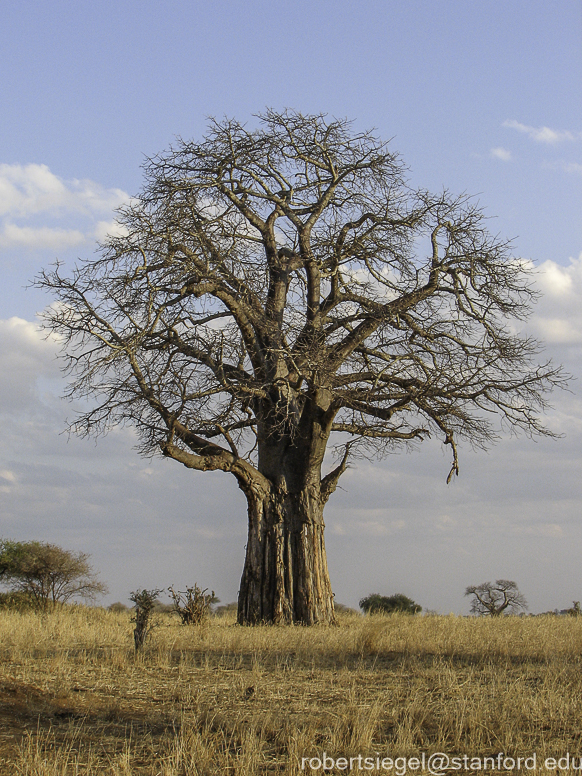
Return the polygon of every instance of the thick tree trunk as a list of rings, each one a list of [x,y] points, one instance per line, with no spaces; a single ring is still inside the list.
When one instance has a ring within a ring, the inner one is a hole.
[[[326,559],[324,539],[323,505],[317,488],[313,487],[291,494],[273,488],[266,495],[247,494],[248,504],[249,532],[245,563],[238,600],[238,620],[239,624],[280,623],[294,623],[309,624],[334,622],[334,606]]]

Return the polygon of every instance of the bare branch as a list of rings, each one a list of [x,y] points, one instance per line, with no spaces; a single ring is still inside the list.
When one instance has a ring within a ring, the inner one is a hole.
[[[374,133],[356,132],[349,122],[287,111],[266,111],[252,130],[234,120],[212,121],[206,138],[200,143],[179,140],[170,151],[147,161],[144,191],[118,215],[124,229],[104,243],[99,259],[85,262],[65,278],[58,265],[37,279],[58,301],[44,312],[46,326],[61,337],[65,367],[71,379],[67,396],[89,402],[72,427],[83,434],[103,433],[117,423],[129,423],[137,429],[143,454],[162,452],[194,469],[224,469],[245,482],[260,472],[279,487],[291,480],[320,482],[324,501],[347,466],[349,447],[335,471],[322,479],[319,473],[331,434],[348,434],[374,454],[436,434],[453,450],[449,479],[459,471],[459,441],[488,447],[503,429],[552,436],[541,420],[549,391],[567,379],[559,367],[538,361],[540,344],[516,332],[516,322],[525,319],[536,296],[523,263],[512,258],[510,244],[488,233],[483,213],[469,197],[413,191],[404,183],[402,162]],[[209,440],[224,439],[224,449]]]

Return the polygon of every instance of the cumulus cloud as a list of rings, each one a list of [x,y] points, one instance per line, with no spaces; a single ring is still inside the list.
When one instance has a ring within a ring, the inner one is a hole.
[[[544,261],[537,269],[536,284],[543,294],[537,306],[531,324],[542,339],[549,343],[570,345],[582,343],[582,252],[578,258],[571,258],[568,265],[562,266],[551,260]]]
[[[120,189],[114,188],[108,189],[90,180],[64,180],[51,172],[48,166],[39,164],[18,165],[0,164],[0,215],[12,217],[26,217],[41,213],[77,212],[87,214],[110,212],[129,200],[129,196]]]
[[[503,126],[509,128],[514,129],[529,136],[533,140],[537,142],[549,144],[554,144],[565,141],[571,141],[576,140],[578,136],[571,132],[566,130],[557,130],[545,126],[539,127],[535,127],[523,124],[515,120],[507,120],[503,122]]]
[[[21,226],[11,223],[5,223],[0,230],[0,249],[16,247],[38,250],[46,249],[53,250],[65,249],[77,246],[85,242],[86,237],[82,232],[76,229],[67,229],[47,227],[39,227]]]
[[[491,148],[490,155],[493,158],[499,159],[502,161],[507,162],[511,160],[512,156],[510,151],[502,147]]]
[[[56,345],[54,339],[47,339],[37,324],[18,317],[12,317],[6,320],[0,320],[0,361],[2,365],[0,372],[0,414],[12,415],[14,412],[33,408],[39,401],[38,380],[59,376],[59,368],[55,359]]]
[[[18,165],[0,164],[0,251],[23,249],[38,251],[47,250],[67,250],[85,243],[103,239],[120,228],[111,217],[115,209],[130,201],[129,195],[117,188],[107,188],[93,181],[85,179],[65,180],[54,174],[46,165],[38,164]]]
[[[108,236],[126,236],[128,232],[124,226],[114,219],[107,221],[99,221],[96,225],[94,233],[94,237],[99,243],[104,242]]]

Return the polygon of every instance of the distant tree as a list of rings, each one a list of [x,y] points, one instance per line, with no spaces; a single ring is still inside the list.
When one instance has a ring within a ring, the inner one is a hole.
[[[230,613],[237,613],[238,609],[238,602],[232,602],[230,603],[221,605],[216,607],[214,611],[215,615],[220,616],[224,616]]]
[[[156,600],[154,604],[153,610],[155,614],[166,614],[173,613],[175,610],[173,603]]]
[[[488,582],[475,586],[466,587],[465,596],[471,596],[471,613],[481,615],[499,616],[503,614],[519,612],[528,609],[525,597],[520,592],[514,581],[499,579],[494,583]]]
[[[52,544],[35,541],[23,542],[0,540],[0,581],[9,587],[11,591],[27,596],[37,608],[46,609],[59,603],[64,603],[76,598],[91,600],[107,592],[107,587],[99,581],[89,562],[90,555],[83,553],[74,553]]]
[[[411,614],[415,614],[422,611],[422,607],[406,596],[400,593],[389,596],[382,596],[378,594],[371,594],[360,600],[359,605],[362,610],[367,614],[382,612],[383,613],[393,613],[397,612]]]
[[[131,621],[135,623],[134,632],[134,641],[136,653],[141,650],[147,638],[151,633],[154,628],[152,617],[157,599],[162,591],[161,589],[142,589],[131,592],[130,599],[134,604],[134,615]]]
[[[576,616],[574,617],[582,616],[582,612],[580,604],[580,601],[573,601],[573,603],[572,607],[566,610],[566,613],[571,616]]]
[[[334,600],[334,605],[336,613],[349,614],[359,614],[356,609],[353,608],[338,602]]]
[[[129,611],[129,607],[125,604],[121,602],[114,602],[107,607],[108,611],[115,613],[120,613]]]
[[[356,132],[349,121],[290,111],[264,113],[252,129],[231,118],[213,122],[202,142],[178,140],[171,150],[146,162],[144,189],[119,214],[120,228],[102,244],[101,252],[66,275],[58,265],[37,279],[58,300],[43,311],[46,328],[58,335],[71,379],[67,395],[81,398],[85,409],[71,427],[83,435],[99,435],[123,422],[135,427],[143,455],[161,454],[197,472],[220,471],[233,475],[248,504],[246,557],[239,593],[238,622],[334,622],[334,607],[324,542],[324,508],[354,454],[381,455],[435,435],[451,448],[450,478],[458,473],[457,443],[462,439],[484,448],[497,438],[495,415],[504,429],[523,430],[527,435],[552,434],[540,421],[547,391],[564,382],[560,369],[538,359],[539,345],[513,324],[527,316],[535,295],[525,262],[514,259],[509,243],[489,233],[481,208],[469,197],[411,189],[399,157],[371,132]],[[337,466],[323,473],[328,444],[336,448]]]

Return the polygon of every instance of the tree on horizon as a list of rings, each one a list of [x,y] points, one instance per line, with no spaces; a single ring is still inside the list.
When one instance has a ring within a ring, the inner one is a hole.
[[[504,614],[515,614],[527,610],[527,602],[523,594],[519,590],[516,583],[510,580],[498,579],[493,583],[489,582],[466,587],[465,596],[471,596],[471,613],[478,615],[500,616]]]

